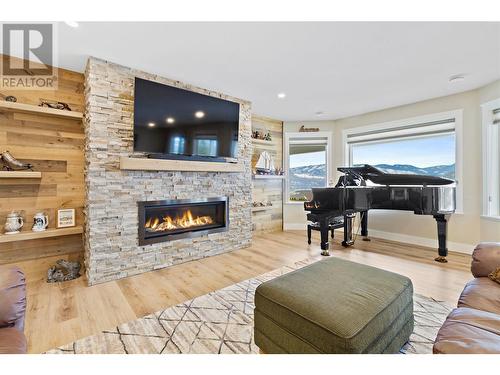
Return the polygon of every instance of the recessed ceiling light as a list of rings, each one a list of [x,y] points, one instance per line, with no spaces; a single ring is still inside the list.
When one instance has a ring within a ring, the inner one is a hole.
[[[149,122],[148,125],[150,127],[154,127],[156,124],[153,122]]]
[[[79,23],[75,21],[65,21],[65,24],[73,28],[77,28],[79,25]]]
[[[172,124],[175,122],[175,119],[171,117],[168,117],[166,120],[167,123]]]
[[[465,76],[461,74],[457,75],[454,75],[449,78],[449,82],[451,83],[455,83],[463,81],[465,78]]]
[[[325,113],[321,111],[318,111],[314,113],[316,114],[314,115],[318,116],[318,117],[323,115]]]
[[[281,92],[277,94],[277,97],[281,99],[285,98],[286,96],[287,95],[283,92]]]
[[[203,118],[205,115],[206,114],[202,111],[199,111],[195,112],[195,117],[198,118]]]

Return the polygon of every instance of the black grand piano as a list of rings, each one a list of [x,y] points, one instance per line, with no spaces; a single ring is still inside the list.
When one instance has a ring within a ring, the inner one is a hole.
[[[441,262],[446,262],[447,251],[446,242],[447,223],[448,215],[455,212],[455,186],[449,186],[456,182],[445,178],[422,175],[400,174],[392,174],[386,173],[370,165],[337,168],[343,174],[335,187],[312,189],[312,200],[304,203],[304,209],[309,212],[306,218],[320,226],[322,255],[329,255],[328,233],[330,225],[343,219],[344,233],[343,246],[349,246],[354,243],[353,230],[354,220],[358,212],[360,213],[361,227],[361,236],[366,239],[368,235],[368,211],[372,209],[397,210],[411,211],[419,215],[432,215],[437,223],[438,242],[439,246],[438,252],[439,256],[435,260]],[[368,186],[367,180],[374,184]]]

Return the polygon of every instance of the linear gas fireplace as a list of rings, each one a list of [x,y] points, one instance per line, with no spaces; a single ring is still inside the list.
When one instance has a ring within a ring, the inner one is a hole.
[[[150,201],[138,202],[139,208],[139,245],[143,245],[183,238],[195,237],[211,233],[226,231],[229,225],[229,210],[228,197],[216,197],[212,198],[193,200],[184,199],[180,200],[172,200]]]

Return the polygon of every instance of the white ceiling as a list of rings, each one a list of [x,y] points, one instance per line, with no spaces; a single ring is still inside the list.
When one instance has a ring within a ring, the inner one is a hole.
[[[252,101],[254,113],[288,121],[335,119],[464,91],[476,88],[500,78],[500,23],[461,23],[457,22],[423,23],[341,22],[321,23],[111,23],[80,23],[79,28],[72,28],[63,23],[59,24],[59,66],[76,71],[84,71],[86,59],[90,55]],[[465,73],[466,79],[459,83],[448,83],[449,76]],[[286,99],[277,99],[278,92],[286,92]],[[320,117],[314,115],[318,110],[325,113]]]

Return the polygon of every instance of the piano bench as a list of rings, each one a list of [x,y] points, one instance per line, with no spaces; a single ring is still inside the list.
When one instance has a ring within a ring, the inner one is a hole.
[[[410,279],[404,276],[376,268],[337,258],[328,258],[261,284],[255,291],[254,330],[255,343],[261,351],[269,354],[288,353],[337,353],[341,354],[356,353],[396,353],[404,346],[413,330],[414,321],[413,312],[413,287]]]
[[[320,227],[319,223],[311,223],[307,225],[308,244],[311,244],[312,231],[320,231]],[[335,221],[331,223],[330,223],[328,227],[328,229],[331,233],[331,237],[333,240],[334,236],[334,230],[336,229],[343,228],[343,221]]]

